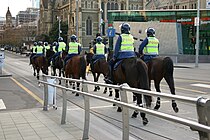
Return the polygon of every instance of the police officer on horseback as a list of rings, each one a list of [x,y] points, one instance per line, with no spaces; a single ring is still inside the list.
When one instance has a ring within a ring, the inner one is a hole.
[[[102,43],[102,39],[103,40],[101,36],[98,36],[96,39],[96,43],[93,48],[93,52],[94,54],[92,58],[91,67],[91,69],[93,69],[93,65],[94,61],[98,60],[99,59],[105,59],[105,55],[107,52],[106,46]]]
[[[77,42],[77,36],[76,35],[72,35],[70,38],[69,46],[68,47],[67,52],[68,50],[68,55],[65,57],[64,62],[64,69],[65,67],[66,62],[74,56],[79,55],[81,52],[82,51],[81,44]]]
[[[63,42],[63,38],[61,37],[59,37],[58,40],[59,41],[56,46],[55,51],[56,49],[56,53],[52,56],[51,62],[51,66],[54,66],[55,58],[60,55],[60,53],[64,50],[66,50],[66,44],[67,43]]]
[[[35,51],[37,47],[37,42],[34,42],[34,44],[31,50],[31,52],[32,52],[30,57],[30,61],[29,65],[31,65],[31,61],[34,55],[36,55],[36,52]]]
[[[51,50],[55,52],[56,52],[55,47],[56,49],[57,43],[55,40],[52,45],[50,47]]]
[[[37,54],[32,57],[32,60],[36,60],[34,59],[39,56],[43,56],[45,52],[45,47],[44,49],[43,44],[41,40],[40,42],[39,40],[38,45],[35,50],[36,53]]]
[[[104,79],[106,83],[113,84],[113,75],[112,73],[114,65],[116,62],[123,59],[136,57],[136,55],[134,51],[134,41],[133,37],[130,33],[130,25],[128,23],[124,23],[120,25],[121,33],[121,34],[118,38],[116,43],[115,46],[113,54],[113,58],[109,61],[109,72],[108,77]]]
[[[153,58],[157,56],[158,56],[159,52],[159,41],[155,36],[155,29],[150,27],[147,30],[146,28],[146,32],[147,36],[140,45],[139,49],[139,53],[142,54],[143,54],[143,57],[142,58],[146,63]]]

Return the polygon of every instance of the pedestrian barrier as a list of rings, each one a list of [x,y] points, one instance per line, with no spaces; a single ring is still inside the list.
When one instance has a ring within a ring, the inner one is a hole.
[[[168,94],[156,92],[145,90],[127,87],[122,85],[113,85],[101,83],[98,83],[90,81],[73,79],[54,76],[43,75],[43,81],[39,80],[40,83],[44,84],[44,103],[43,110],[47,111],[49,109],[47,108],[48,102],[48,91],[47,85],[48,85],[62,89],[63,99],[62,116],[61,120],[61,124],[65,124],[66,122],[67,100],[67,96],[66,91],[69,91],[78,93],[84,96],[85,122],[83,132],[83,138],[81,139],[88,139],[89,130],[90,116],[90,104],[89,97],[116,104],[123,107],[122,112],[123,126],[122,130],[123,135],[122,139],[124,140],[128,140],[129,138],[129,118],[128,114],[129,114],[128,109],[131,109],[140,111],[160,118],[174,122],[188,126],[192,129],[192,130],[200,132],[199,133],[200,140],[210,140],[210,100],[202,97],[195,98]],[[134,92],[138,94],[148,95],[152,96],[156,96],[180,101],[187,103],[195,104],[197,108],[198,122],[193,121],[183,118],[164,113],[140,107],[134,105],[128,104],[128,101],[126,92],[130,91],[128,92]],[[111,99],[95,95],[88,93],[88,84],[92,85],[101,86],[112,88],[120,90],[121,100],[123,101],[118,101]],[[55,78],[59,80],[65,80],[73,82],[77,82],[82,83],[82,91],[80,91],[69,88],[59,85],[51,84],[47,82],[47,78]]]

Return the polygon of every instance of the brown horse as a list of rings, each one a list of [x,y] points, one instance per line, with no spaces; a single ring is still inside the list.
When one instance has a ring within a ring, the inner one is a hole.
[[[102,58],[96,61],[94,65],[90,63],[94,63],[92,62],[92,58],[94,54],[92,53],[86,53],[86,57],[87,65],[91,64],[92,65],[91,70],[92,73],[94,78],[94,82],[98,82],[98,81],[100,74],[103,74],[104,77],[108,75],[109,69],[108,63],[105,58]],[[95,86],[94,91],[100,90],[100,87],[99,86]],[[109,88],[110,93],[109,96],[112,96],[112,90],[113,89]],[[106,86],[103,93],[105,94],[107,92],[107,88]]]
[[[172,59],[169,57],[156,57],[152,59],[147,63],[148,69],[148,73],[150,86],[151,88],[151,80],[154,80],[155,88],[157,92],[161,92],[160,87],[160,83],[163,78],[164,78],[168,85],[170,89],[171,93],[171,94],[175,95],[175,90],[173,74],[174,68]],[[175,101],[176,100],[172,100],[172,107],[175,112],[178,112],[179,110]],[[160,108],[160,97],[158,97],[156,103],[156,107],[155,105],[154,109],[157,110]]]
[[[113,70],[113,80],[114,84],[120,84],[127,83],[130,87],[135,88],[150,90],[149,85],[148,71],[146,63],[145,63],[139,58],[128,58],[128,59],[121,60],[123,61]],[[136,95],[137,101],[137,105],[143,107],[142,102],[142,96],[141,94],[133,93]],[[146,105],[149,106],[151,105],[152,100],[151,96],[146,96],[145,94],[144,98],[145,98]],[[145,113],[140,113],[141,116],[143,121],[143,125],[146,125],[148,122],[148,120]],[[133,117],[137,117],[138,112],[135,111],[132,116]],[[118,98],[119,98],[119,91],[115,91],[116,93],[115,97]],[[109,59],[112,55],[112,51],[109,55]]]
[[[84,55],[76,55],[78,56],[74,56],[69,60],[68,60],[66,65],[65,68],[65,72],[66,78],[80,79],[81,76],[83,80],[84,78],[86,81],[86,61]],[[80,83],[77,83],[77,90],[79,90],[79,87]],[[73,82],[73,89],[75,89],[75,85]],[[79,96],[78,92],[76,95],[77,96]],[[67,85],[65,86],[68,86],[68,82],[66,83]]]
[[[39,73],[41,69],[42,71],[42,73],[47,74],[48,74],[48,66],[47,59],[43,56],[38,56],[34,59],[32,59],[32,65],[34,69],[34,76],[37,76],[37,78],[39,81]],[[37,75],[36,75],[35,71],[37,71]]]

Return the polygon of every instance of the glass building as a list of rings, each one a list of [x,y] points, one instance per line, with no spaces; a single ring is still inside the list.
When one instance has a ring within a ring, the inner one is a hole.
[[[194,19],[197,15],[197,10],[195,9],[171,9],[169,10],[145,10],[131,11],[125,10],[117,11],[113,10],[108,12],[108,18],[109,26],[112,26],[113,22],[117,21],[130,22],[141,22],[156,21],[161,22],[176,23],[180,23],[182,28],[182,32],[181,30],[182,36],[183,54],[195,54],[196,33],[196,26],[194,26]],[[201,18],[200,25],[200,45],[199,54],[202,55],[210,55],[210,9],[201,9],[200,12],[200,20]]]

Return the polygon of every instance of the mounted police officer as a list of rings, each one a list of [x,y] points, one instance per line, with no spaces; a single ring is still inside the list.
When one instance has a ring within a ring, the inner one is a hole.
[[[37,42],[34,42],[34,44],[31,50],[31,52],[32,52],[30,57],[30,61],[29,65],[31,65],[31,59],[32,59],[34,55],[36,55],[35,49],[37,48]]]
[[[51,50],[55,52],[56,52],[55,47],[56,49],[57,43],[55,40],[52,45],[50,47]]]
[[[105,55],[107,52],[106,46],[102,43],[102,39],[103,40],[101,36],[98,36],[96,39],[96,43],[93,48],[93,52],[94,54],[92,58],[91,68],[92,70],[94,61],[98,60],[99,59],[103,59],[104,58],[105,60]]]
[[[150,27],[146,30],[147,37],[144,40],[140,45],[139,50],[140,54],[143,54],[143,57],[142,58],[146,63],[153,58],[157,56],[158,56],[159,52],[159,41],[155,36],[155,29]]]
[[[109,62],[109,67],[110,71],[107,78],[105,79],[104,79],[106,83],[112,84],[113,82],[113,75],[112,73],[115,62],[116,62],[123,59],[136,57],[136,55],[134,51],[134,41],[133,37],[130,33],[130,25],[127,23],[122,23],[120,27],[121,31],[121,35],[119,36],[115,45],[114,51],[113,53],[113,57]]]
[[[39,56],[43,56],[45,52],[45,49],[44,49],[42,41],[40,41],[39,40],[38,45],[35,50],[36,54],[37,55],[34,55],[32,59],[35,60],[35,58]]]
[[[48,42],[44,42],[44,44],[45,50],[49,50],[50,48],[50,44],[49,46]]]
[[[64,67],[65,69],[65,65],[67,61],[68,60],[72,58],[72,57],[80,54],[82,50],[81,48],[81,44],[77,42],[77,36],[76,35],[72,35],[70,38],[69,46],[68,47],[67,52],[68,50],[68,55],[65,57],[64,62]]]
[[[60,52],[61,54],[62,50],[66,50],[66,44],[67,43],[63,42],[63,38],[61,37],[59,37],[58,40],[59,41],[55,49],[56,51],[56,53],[52,56],[51,63],[52,67],[54,64],[55,58],[60,55]]]

